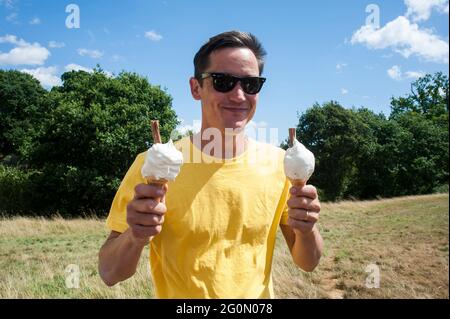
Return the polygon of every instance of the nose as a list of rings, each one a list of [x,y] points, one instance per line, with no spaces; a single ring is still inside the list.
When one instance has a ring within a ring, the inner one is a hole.
[[[241,82],[239,80],[238,82],[233,89],[229,93],[229,97],[231,101],[238,103],[244,102],[246,99],[245,93],[244,92],[241,86]]]

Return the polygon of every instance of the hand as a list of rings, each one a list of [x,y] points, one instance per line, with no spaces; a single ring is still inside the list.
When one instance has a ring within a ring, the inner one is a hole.
[[[291,196],[287,203],[289,208],[288,215],[289,213],[288,223],[291,227],[296,235],[304,236],[312,232],[315,225],[319,218],[319,214],[321,208],[316,188],[311,185],[305,185],[303,186],[292,186],[290,189]]]
[[[164,196],[167,191],[167,186],[164,187],[152,184],[138,184],[135,188],[135,194],[134,198],[127,206],[127,222],[130,227],[133,238],[137,242],[146,244],[155,236],[161,232],[165,214],[167,210]]]

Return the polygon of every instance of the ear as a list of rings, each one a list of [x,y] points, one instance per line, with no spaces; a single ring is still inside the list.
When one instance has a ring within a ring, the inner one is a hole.
[[[196,78],[195,77],[191,77],[189,81],[190,85],[191,92],[192,96],[195,100],[201,100],[201,96],[200,91],[201,89],[200,84]]]

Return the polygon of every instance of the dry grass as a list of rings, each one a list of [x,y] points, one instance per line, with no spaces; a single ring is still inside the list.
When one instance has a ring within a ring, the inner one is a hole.
[[[321,215],[320,228],[325,241],[325,253],[319,266],[313,273],[305,273],[294,267],[281,234],[279,233],[275,251],[273,273],[275,293],[280,298],[448,298],[448,270],[449,266],[448,251],[448,194],[437,194],[372,201],[358,202],[352,201],[324,204]],[[148,249],[142,256],[137,273],[134,277],[111,288],[106,287],[98,276],[97,265],[97,254],[108,233],[104,225],[104,220],[94,218],[66,220],[59,218],[50,219],[17,217],[0,219],[0,298],[149,298],[153,296],[148,263]],[[369,264],[379,265],[381,275],[380,288],[368,289],[365,284],[368,274],[364,271]],[[80,265],[80,289],[66,288],[66,267],[71,264]]]

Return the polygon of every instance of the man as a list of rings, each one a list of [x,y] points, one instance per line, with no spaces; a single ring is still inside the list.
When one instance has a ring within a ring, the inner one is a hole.
[[[201,132],[194,136],[182,139],[176,146],[184,151],[185,161],[177,178],[165,188],[146,184],[140,173],[146,153],[139,154],[127,173],[116,195],[106,222],[112,233],[99,252],[99,272],[105,283],[111,286],[132,276],[144,247],[150,242],[150,263],[156,298],[273,298],[271,267],[277,227],[280,226],[295,263],[304,271],[312,271],[318,263],[322,252],[322,239],[316,226],[321,206],[314,186],[292,187],[283,172],[284,151],[271,145],[257,142],[246,137],[244,128],[254,116],[260,90],[265,79],[261,78],[265,52],[258,40],[249,33],[231,31],[214,36],[201,48],[194,58],[195,76],[190,79],[191,92],[194,99],[201,101],[202,115]],[[210,132],[220,132],[213,135],[215,144],[212,149],[208,138]],[[252,161],[251,154],[256,154]]]

